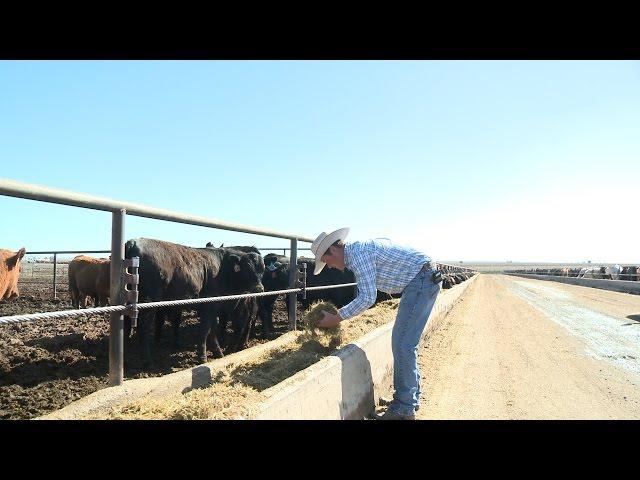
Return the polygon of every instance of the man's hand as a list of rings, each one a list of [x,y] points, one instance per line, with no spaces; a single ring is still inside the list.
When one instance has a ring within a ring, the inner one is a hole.
[[[335,326],[339,324],[342,320],[339,314],[332,314],[323,310],[324,317],[316,324],[317,327],[324,328],[330,328]]]

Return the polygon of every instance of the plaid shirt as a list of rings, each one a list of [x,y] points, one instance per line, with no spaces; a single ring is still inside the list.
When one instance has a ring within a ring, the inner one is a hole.
[[[374,304],[378,290],[392,294],[402,292],[407,285],[418,273],[426,262],[430,262],[430,257],[412,248],[393,244],[386,239],[377,239],[361,242],[345,243],[344,256],[345,266],[354,272],[358,292],[357,297],[352,301],[337,311],[344,320],[357,315]]]

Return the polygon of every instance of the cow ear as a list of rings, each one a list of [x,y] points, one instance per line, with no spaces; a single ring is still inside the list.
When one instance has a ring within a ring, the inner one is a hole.
[[[233,268],[236,273],[240,271],[241,269],[240,265],[241,261],[241,257],[236,254],[231,253],[228,257],[229,261],[233,263]]]
[[[8,268],[13,269],[24,255],[25,255],[26,251],[24,247],[17,252],[15,256],[9,257],[6,261]]]

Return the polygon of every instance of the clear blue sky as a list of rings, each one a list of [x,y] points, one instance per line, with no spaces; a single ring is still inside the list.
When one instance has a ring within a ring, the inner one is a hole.
[[[603,61],[0,61],[0,177],[313,237],[322,231],[351,226],[349,241],[383,236],[420,248],[439,260],[640,262],[640,62]],[[0,248],[39,250],[109,249],[111,214],[1,196]],[[290,241],[128,216],[125,238],[144,236],[202,247],[206,242],[287,247]]]

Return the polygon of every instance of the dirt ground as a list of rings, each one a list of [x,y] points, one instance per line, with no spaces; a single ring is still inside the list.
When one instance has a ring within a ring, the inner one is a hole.
[[[42,320],[0,325],[0,419],[30,419],[53,411],[108,385],[109,331],[109,315],[105,314],[64,319]],[[172,343],[173,335],[171,325],[166,323],[160,341],[152,344],[152,355],[155,363],[152,370],[143,372],[136,335],[124,341],[124,379],[158,376],[199,365],[196,356],[196,345],[198,333],[198,321],[192,312],[184,311],[180,329],[180,348],[175,350]],[[0,301],[0,316],[72,309],[66,286],[58,288],[58,301],[51,300],[51,285],[30,285],[21,287],[21,297],[10,301]],[[256,337],[249,340],[249,347],[268,341],[287,331],[288,321],[285,303],[282,296],[276,302],[274,312],[274,334],[267,339],[262,339],[260,321],[256,327]],[[233,335],[227,335],[230,341]]]
[[[640,296],[554,282],[484,274],[479,277],[429,340],[419,347],[422,397],[417,419],[640,419]]]

